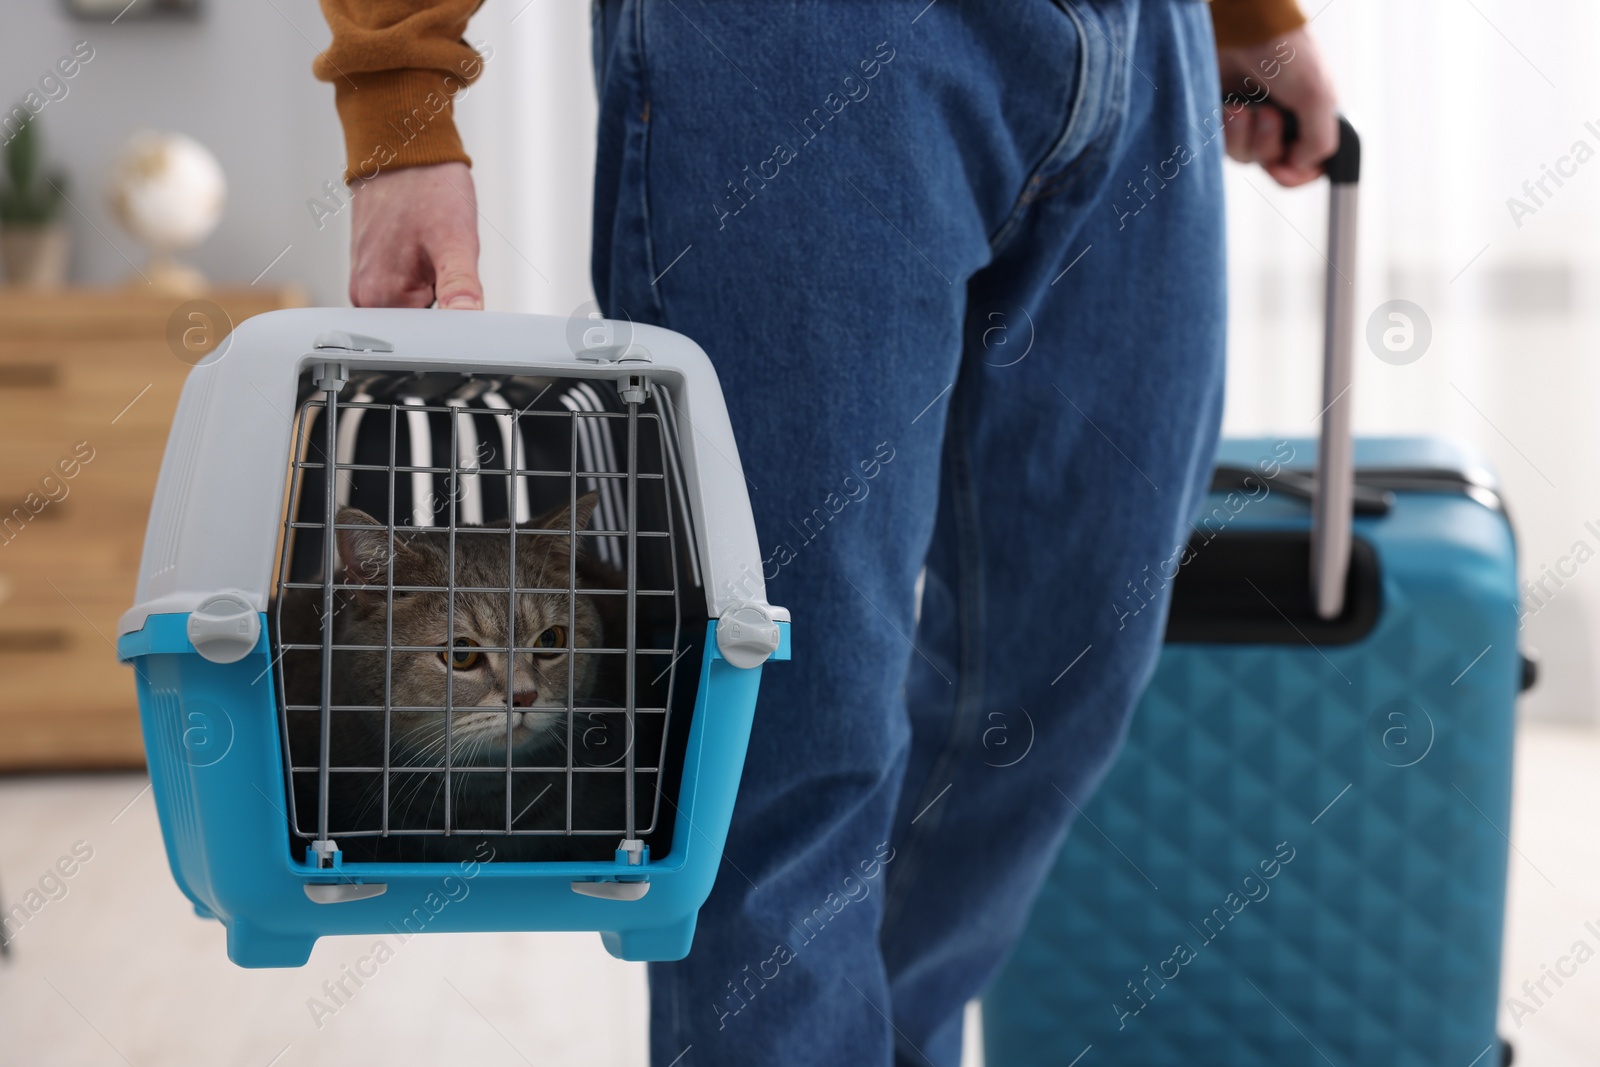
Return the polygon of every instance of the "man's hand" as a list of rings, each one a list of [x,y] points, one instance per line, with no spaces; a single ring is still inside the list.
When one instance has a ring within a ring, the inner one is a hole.
[[[358,186],[353,196],[350,300],[357,307],[427,307],[436,301],[441,308],[480,310],[484,303],[477,265],[479,250],[474,186],[469,168],[464,163],[453,162],[384,172]]]
[[[1286,149],[1283,143],[1283,116],[1272,106],[1248,106],[1231,115],[1224,109],[1227,154],[1236,161],[1260,163],[1270,176],[1284,186],[1296,186],[1313,180],[1321,175],[1321,163],[1334,153],[1338,143],[1335,91],[1327,68],[1310,34],[1302,27],[1263,44],[1217,50],[1223,94],[1236,93],[1258,104],[1270,101],[1295,114],[1299,122],[1299,138]]]

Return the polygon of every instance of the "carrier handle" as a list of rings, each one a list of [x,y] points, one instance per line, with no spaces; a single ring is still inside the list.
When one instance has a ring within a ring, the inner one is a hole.
[[[1352,124],[1342,115],[1338,117],[1339,137],[1337,149],[1322,165],[1331,186],[1326,261],[1322,412],[1312,504],[1311,581],[1315,610],[1320,618],[1331,619],[1342,614],[1352,547],[1352,527],[1355,490],[1351,402],[1347,396],[1353,384],[1353,350],[1355,335],[1355,272],[1361,142]],[[1299,121],[1293,112],[1268,100],[1284,116],[1284,144],[1292,144],[1299,136]]]

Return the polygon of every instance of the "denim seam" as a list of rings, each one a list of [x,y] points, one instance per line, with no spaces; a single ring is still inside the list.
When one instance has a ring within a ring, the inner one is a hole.
[[[1126,126],[1130,95],[1129,91],[1133,61],[1130,54],[1135,48],[1134,42],[1128,40],[1115,23],[1107,26],[1108,43],[1118,52],[1120,62],[1111,68],[1120,71],[1120,75],[1107,79],[1104,113],[1105,123],[1094,144],[1083,153],[1075,166],[1067,169],[1055,180],[1036,192],[1036,200],[1056,195],[1073,185],[1081,175],[1087,164],[1099,162],[1112,154],[1114,144]],[[1207,11],[1203,17],[1210,19]],[[1113,35],[1120,40],[1110,40]]]
[[[1033,192],[1032,199],[1034,203],[1054,196],[1072,186],[1090,165],[1099,162],[1108,152],[1113,130],[1109,127],[1076,159],[1052,181]]]
[[[604,44],[608,37],[603,0],[590,0],[591,60],[597,101],[603,99],[605,75],[609,65],[609,57]]]
[[[650,208],[650,144],[652,136],[652,124],[649,116],[651,104],[650,80],[645,35],[644,0],[637,0],[635,11],[635,35],[634,46],[642,111],[630,117],[629,121],[639,123],[640,159],[639,203],[642,249],[646,277],[651,280],[646,283],[644,296],[651,306],[658,323],[666,324],[668,320],[660,287],[653,281],[658,278]]]
[[[1027,211],[1037,196],[1036,186],[1041,180],[1039,176],[1056,158],[1061,151],[1071,140],[1084,116],[1091,68],[1088,37],[1083,20],[1072,7],[1071,0],[1055,0],[1056,5],[1071,22],[1077,35],[1079,60],[1076,82],[1066,118],[1058,135],[1044,154],[1031,168],[1007,218],[989,238],[990,252],[996,252],[1015,233]]]
[[[1116,136],[1120,134],[1127,103],[1126,76],[1109,79],[1105,92],[1102,128],[1092,142],[1059,175],[1032,193],[1032,200],[1036,202],[1058,194],[1072,186],[1092,164],[1096,164],[1109,154]]]
[[[980,635],[983,629],[982,570],[969,457],[965,394],[958,375],[957,393],[952,397],[952,416],[947,422],[946,439],[951,458],[950,476],[957,563],[957,635],[958,659],[955,704],[945,745],[930,769],[917,801],[924,820],[909,827],[901,844],[899,877],[886,900],[881,925],[893,934],[907,891],[916,883],[926,850],[923,846],[942,820],[943,806],[934,806],[940,795],[935,788],[948,774],[954,782],[953,769],[966,750],[972,731],[969,723],[981,709],[983,684]]]

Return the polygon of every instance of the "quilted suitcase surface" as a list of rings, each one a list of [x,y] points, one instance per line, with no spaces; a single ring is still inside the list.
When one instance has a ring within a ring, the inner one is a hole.
[[[1479,462],[1440,441],[1388,439],[1357,442],[1358,484],[1393,487],[1385,494],[1360,489],[1344,613],[1328,622],[1311,610],[1304,575],[1309,509],[1288,491],[1293,470],[1266,475],[1287,451],[1303,464],[1314,447],[1310,442],[1225,441],[1220,463],[1255,475],[1211,496],[1176,580],[1167,647],[1132,722],[1126,748],[1064,847],[1012,960],[983,1001],[988,1063],[1017,1067],[1099,1063],[1236,1067],[1294,1064],[1487,1067],[1500,1062],[1495,1025],[1508,842],[1514,699],[1521,683],[1513,532]]]

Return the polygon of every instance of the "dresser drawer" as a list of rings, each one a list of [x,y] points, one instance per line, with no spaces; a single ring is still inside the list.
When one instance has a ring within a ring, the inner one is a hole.
[[[183,300],[129,290],[28,294],[0,290],[0,537],[0,760],[0,770],[138,767],[143,757],[132,668],[117,663],[114,646],[118,618],[133,602],[145,527],[173,412],[191,364],[174,353],[167,340],[168,323]],[[211,294],[234,324],[254,314],[304,303],[297,292],[245,289]]]
[[[125,766],[138,763],[140,743],[131,669],[117,662],[112,642],[125,593],[105,584],[114,567],[90,565],[81,572],[47,577],[36,569],[16,570],[7,557],[8,549],[0,549],[0,678],[0,727],[6,740],[0,748],[0,770],[58,766],[63,757],[76,766]]]

